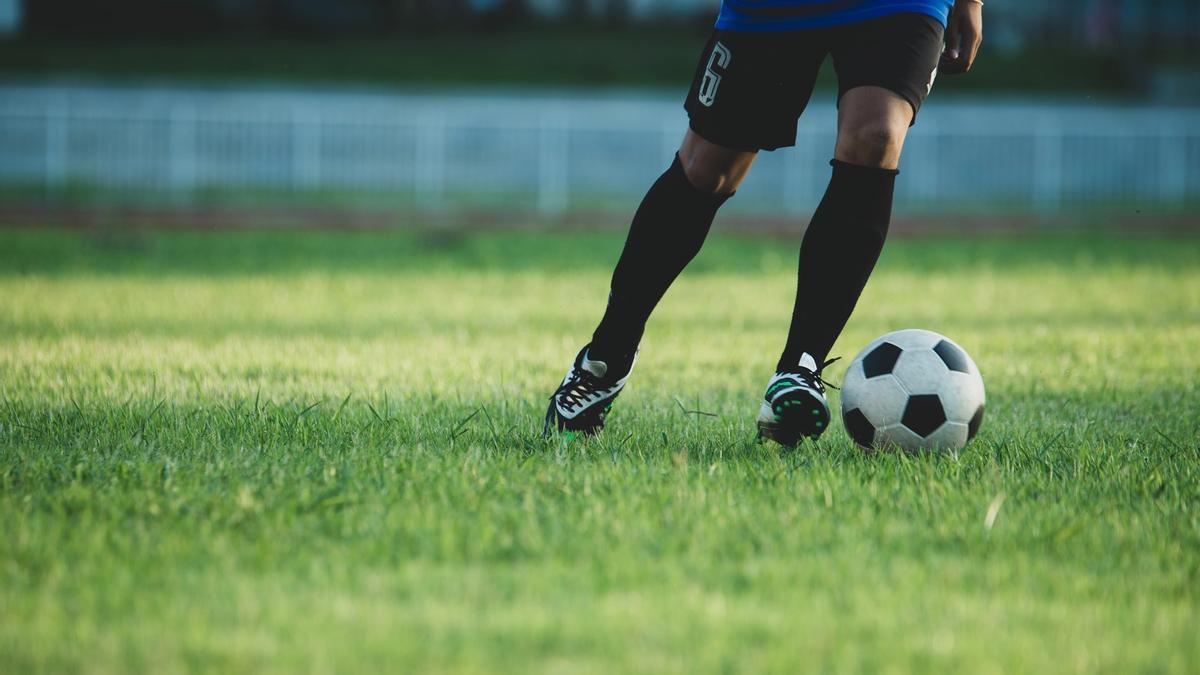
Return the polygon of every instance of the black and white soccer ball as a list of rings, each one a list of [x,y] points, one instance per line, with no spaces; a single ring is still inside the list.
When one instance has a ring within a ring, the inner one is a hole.
[[[931,450],[953,453],[965,446],[978,432],[984,415],[985,393],[982,378],[976,365],[964,349],[941,334],[919,329],[907,329],[886,334],[873,341],[854,358],[845,376],[841,396],[843,424],[853,440],[864,448],[897,447],[906,451]]]

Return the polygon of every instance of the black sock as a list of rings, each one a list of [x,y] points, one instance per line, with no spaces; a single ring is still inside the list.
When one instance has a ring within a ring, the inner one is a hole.
[[[794,369],[803,354],[808,352],[820,365],[826,357],[850,316],[880,254],[890,222],[895,177],[899,171],[853,165],[833,160],[832,176],[826,192],[804,236],[800,250],[797,293],[787,343],[777,366],[780,371]]]
[[[614,272],[606,311],[592,338],[589,357],[617,364],[628,362],[640,341],[646,321],[670,285],[701,248],[718,209],[732,194],[713,194],[697,189],[688,179],[677,155],[670,168],[658,178],[645,196],[634,217],[625,245]]]

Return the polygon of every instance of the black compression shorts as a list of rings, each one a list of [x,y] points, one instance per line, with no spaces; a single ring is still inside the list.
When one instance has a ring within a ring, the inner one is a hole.
[[[915,116],[932,85],[943,46],[944,27],[937,19],[923,14],[904,13],[856,23],[816,29],[772,32],[742,32],[715,30],[703,51],[685,105],[692,129],[705,139],[722,146],[747,151],[770,150],[795,144],[797,121],[809,101],[819,69],[828,54],[832,56],[839,83],[839,99],[848,90],[862,86],[876,86],[892,90],[911,104]]]

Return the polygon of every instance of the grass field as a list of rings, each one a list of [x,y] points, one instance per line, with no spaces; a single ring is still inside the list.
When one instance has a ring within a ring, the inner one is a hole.
[[[106,234],[8,229],[0,238],[0,672],[678,672],[1195,673],[1200,650],[1200,239],[1098,235],[894,240],[836,352],[845,356],[886,330],[916,325],[949,334],[974,354],[988,385],[989,413],[979,438],[958,456],[864,455],[836,427],[819,442],[790,453],[752,441],[755,405],[784,336],[794,280],[795,241],[716,237],[664,302],[648,331],[638,372],[601,438],[563,443],[537,436],[544,400],[597,317],[621,238],[615,234],[191,233]]]

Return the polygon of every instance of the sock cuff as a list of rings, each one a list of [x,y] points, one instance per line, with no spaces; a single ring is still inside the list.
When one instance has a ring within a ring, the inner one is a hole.
[[[864,176],[870,175],[896,177],[899,173],[899,169],[890,169],[852,164],[835,159],[831,159],[830,164],[834,169],[835,173],[841,172]]]

